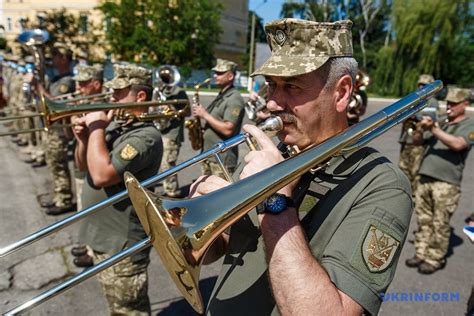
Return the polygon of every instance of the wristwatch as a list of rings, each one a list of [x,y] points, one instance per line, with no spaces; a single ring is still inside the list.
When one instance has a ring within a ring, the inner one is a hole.
[[[269,197],[264,201],[258,205],[257,205],[256,209],[258,214],[267,213],[278,214],[290,207],[294,207],[295,205],[294,201],[290,198],[283,194],[275,193]]]

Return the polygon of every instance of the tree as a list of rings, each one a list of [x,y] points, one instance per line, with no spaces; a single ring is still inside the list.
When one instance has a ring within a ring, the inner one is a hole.
[[[436,78],[441,78],[445,76],[455,83],[460,79],[451,74],[452,61],[456,60],[456,64],[470,65],[470,74],[465,74],[472,79],[472,35],[469,40],[466,27],[472,18],[469,12],[469,0],[446,1],[442,0],[394,0],[392,21],[394,34],[394,41],[380,50],[378,56],[378,64],[383,66],[378,67],[375,76],[375,83],[379,92],[397,96],[405,94],[413,90],[419,75],[423,73],[432,74]],[[458,47],[463,47],[467,50],[460,53]],[[471,52],[470,57],[465,55],[466,52]],[[461,56],[465,60],[459,60]]]
[[[220,25],[221,4],[212,0],[181,0],[177,1],[163,0],[123,0],[119,2],[106,1],[97,8],[104,13],[107,27],[106,33],[113,53],[121,60],[148,63],[153,65],[164,64],[172,64],[180,66],[184,74],[194,68],[202,69],[210,67],[213,62],[213,48],[218,42],[221,30]]]
[[[51,46],[58,42],[63,42],[69,45],[73,51],[79,49],[91,53],[93,47],[100,43],[100,35],[94,31],[99,26],[90,24],[88,26],[89,31],[85,32],[80,28],[85,26],[81,22],[80,17],[67,11],[65,8],[58,10],[49,10],[39,17],[37,21],[31,21],[27,18],[21,20],[22,27],[25,29],[32,29],[39,28],[48,31],[50,38],[47,45]],[[103,53],[99,56],[95,56],[95,59],[100,60],[104,58]]]

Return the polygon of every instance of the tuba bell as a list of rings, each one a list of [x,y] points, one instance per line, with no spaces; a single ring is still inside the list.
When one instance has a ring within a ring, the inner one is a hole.
[[[172,65],[162,65],[155,70],[153,74],[153,85],[154,87],[152,100],[161,101],[166,101],[171,94],[175,86],[178,85],[181,79],[181,76],[176,66]],[[154,123],[158,130],[162,131],[170,126],[170,119],[157,119]],[[164,105],[150,108],[150,112],[159,113],[166,113],[176,110]]]

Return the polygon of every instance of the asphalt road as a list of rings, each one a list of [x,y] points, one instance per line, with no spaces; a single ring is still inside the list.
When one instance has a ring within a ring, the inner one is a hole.
[[[398,270],[388,292],[393,293],[393,299],[383,303],[380,315],[461,315],[465,313],[467,299],[474,284],[474,275],[471,270],[474,259],[473,246],[462,232],[465,217],[474,210],[472,195],[468,192],[474,192],[474,156],[470,154],[464,173],[461,202],[451,221],[453,231],[447,265],[444,269],[428,276],[418,274],[415,269],[408,269],[403,262],[414,254],[412,231],[417,227],[413,216],[408,240],[402,252]],[[21,160],[26,157],[19,152],[19,148],[7,138],[0,138],[0,247],[5,246],[45,226],[70,215],[52,217],[44,214],[37,204],[36,195],[49,192],[51,185],[46,168],[34,169]],[[0,290],[0,312],[5,312],[54,285],[57,281],[51,283],[37,290],[21,290],[15,283],[23,277],[14,267],[26,262],[30,272],[42,274],[42,269],[47,268],[49,263],[45,260],[32,264],[30,260],[50,250],[60,250],[61,254],[69,260],[68,248],[75,242],[79,225],[75,224],[56,234],[4,258],[0,258],[0,285],[4,273],[9,273],[12,286],[5,290]],[[106,303],[96,278],[91,278],[44,303],[31,311],[31,315],[107,315]],[[196,315],[182,298],[162,266],[158,255],[152,250],[152,262],[149,269],[149,294],[154,315]],[[398,162],[399,145],[397,141],[400,130],[397,126],[375,140],[370,144],[394,162]],[[396,301],[397,293],[449,293],[457,301]],[[220,268],[220,261],[212,265],[202,267],[200,285],[205,300],[207,299]],[[180,185],[185,187],[200,175],[199,166],[194,166],[179,175]],[[187,138],[178,160],[183,161],[195,156]],[[368,115],[390,103],[382,100],[369,100]],[[200,96],[203,103],[209,102],[212,98],[205,96]],[[69,267],[69,274],[74,273],[73,269]],[[0,125],[0,131],[5,130]]]

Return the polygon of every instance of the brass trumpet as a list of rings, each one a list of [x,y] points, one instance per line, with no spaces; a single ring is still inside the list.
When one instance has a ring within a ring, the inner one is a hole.
[[[280,163],[257,174],[202,197],[190,199],[174,200],[162,199],[144,188],[199,162],[248,140],[248,136],[241,134],[218,143],[212,148],[173,168],[140,183],[129,173],[125,174],[125,181],[132,202],[142,224],[149,237],[119,253],[9,311],[4,315],[13,315],[30,309],[122,260],[153,245],[160,255],[165,266],[185,298],[197,312],[202,312],[204,308],[198,286],[199,276],[202,260],[208,248],[221,233],[269,196],[315,166],[323,165],[332,156],[355,151],[384,132],[420,111],[426,104],[427,100],[442,89],[442,81],[436,81],[412,93],[337,135],[318,145],[311,147]],[[0,256],[4,256],[60,229],[104,207],[120,201],[127,197],[127,192],[120,192],[112,197],[45,229],[29,236],[23,240],[12,245],[0,249]]]

